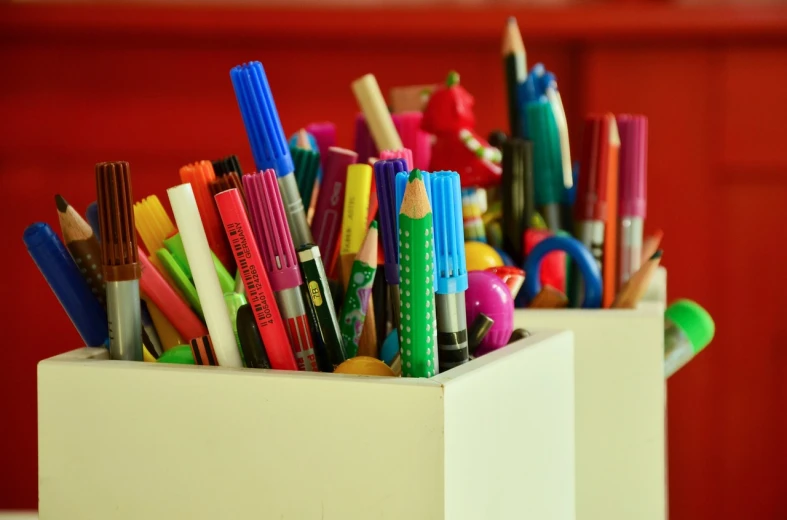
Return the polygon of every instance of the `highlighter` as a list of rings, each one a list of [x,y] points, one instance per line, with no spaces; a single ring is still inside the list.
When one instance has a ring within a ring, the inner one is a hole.
[[[47,223],[34,223],[24,230],[24,242],[30,255],[76,328],[86,346],[96,347],[105,346],[108,340],[108,329],[106,313],[82,276],[76,264],[59,238]]]

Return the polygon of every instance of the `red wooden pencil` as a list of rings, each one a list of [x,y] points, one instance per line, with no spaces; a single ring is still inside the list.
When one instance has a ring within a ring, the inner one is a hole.
[[[215,194],[216,202],[229,242],[246,289],[248,302],[251,306],[264,346],[269,358],[272,368],[284,370],[298,370],[284,321],[277,306],[273,291],[264,267],[261,255],[253,233],[243,201],[237,188]]]

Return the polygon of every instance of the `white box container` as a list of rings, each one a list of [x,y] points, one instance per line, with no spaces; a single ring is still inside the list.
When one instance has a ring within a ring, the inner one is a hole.
[[[38,367],[39,507],[41,520],[212,520],[221,519],[370,520],[491,520],[496,519],[573,520],[575,516],[574,361],[572,332],[543,332],[431,379],[374,378],[358,376],[285,372],[108,361],[105,350],[82,348],[41,362]]]
[[[663,325],[664,301],[646,301],[636,310],[587,310],[573,309],[551,310],[516,310],[514,319],[515,327],[523,327],[532,332],[554,329],[569,329],[575,333],[575,348],[577,520],[663,520],[667,517],[666,434],[666,385],[663,366],[664,360]],[[655,300],[666,298],[666,287],[650,287]],[[666,270],[657,276],[658,284],[666,284]]]

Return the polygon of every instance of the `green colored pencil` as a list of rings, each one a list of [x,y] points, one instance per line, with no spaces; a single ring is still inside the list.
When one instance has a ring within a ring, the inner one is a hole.
[[[363,330],[377,266],[378,226],[377,221],[372,221],[359,251],[353,263],[342,311],[341,324],[341,333],[348,358],[356,357],[358,351],[361,334]]]
[[[438,366],[434,287],[433,228],[433,219],[422,173],[415,168],[410,174],[403,197],[399,217],[399,246],[400,280],[399,290],[401,305],[400,324],[402,375],[406,377],[430,377],[436,375]]]

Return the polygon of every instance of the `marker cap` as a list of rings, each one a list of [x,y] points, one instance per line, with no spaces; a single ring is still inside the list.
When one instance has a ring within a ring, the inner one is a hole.
[[[620,170],[619,175],[619,212],[621,217],[646,217],[647,187],[647,162],[648,120],[646,116],[625,114],[616,116],[621,143],[619,159]]]
[[[391,285],[398,285],[400,280],[398,269],[398,245],[397,232],[398,218],[396,200],[396,191],[395,182],[397,173],[406,171],[407,165],[404,159],[392,159],[377,161],[374,166],[376,185],[379,207],[380,231],[385,261],[384,266],[386,281]]]
[[[440,171],[432,174],[432,189],[435,260],[437,275],[437,294],[449,294],[466,291],[468,285],[468,280],[465,253],[463,217],[462,212],[462,199],[459,173],[451,171]]]
[[[260,62],[254,61],[234,67],[230,72],[231,79],[252,150],[257,170],[262,171],[272,168],[279,177],[293,173],[294,167],[290,152],[264,69]]]
[[[665,312],[665,318],[669,320],[683,331],[691,343],[695,354],[704,349],[713,339],[715,332],[715,324],[713,319],[705,309],[694,301],[683,299],[675,302],[668,307]]]
[[[562,161],[559,137],[557,125],[551,106],[546,98],[542,97],[538,101],[528,104],[526,109],[528,126],[531,140],[533,144],[533,167],[535,202],[539,206],[560,203],[564,186],[562,168]]]

